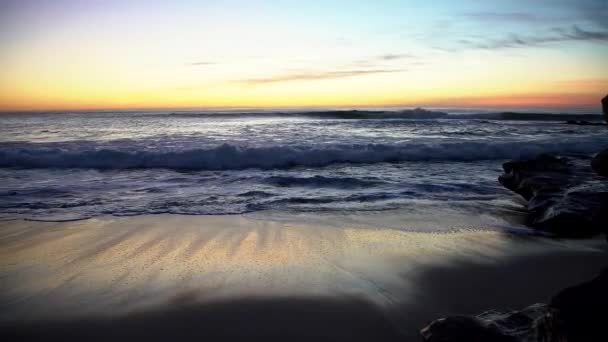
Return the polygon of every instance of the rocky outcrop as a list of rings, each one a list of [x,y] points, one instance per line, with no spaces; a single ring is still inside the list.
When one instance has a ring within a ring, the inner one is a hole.
[[[602,99],[602,106],[604,118],[607,123],[608,123],[608,95]]]
[[[527,224],[535,229],[565,237],[588,237],[608,230],[608,183],[594,172],[590,166],[589,158],[581,156],[560,157],[549,155],[542,155],[533,159],[507,162],[503,166],[504,174],[499,177],[499,182],[507,188],[519,194],[527,200],[528,217]]]
[[[592,160],[591,165],[595,172],[604,177],[608,177],[608,149],[605,149],[596,155]],[[608,95],[602,99],[602,106],[604,118],[608,124]]]
[[[608,269],[605,269],[599,276],[588,282],[567,289],[554,296],[549,304],[550,312],[537,322],[537,330],[547,336],[546,341],[550,342],[565,341],[608,341],[608,330],[605,325],[608,316],[606,312],[608,305]]]
[[[605,328],[606,310],[608,303],[608,270],[604,270],[599,276],[589,282],[567,289],[554,296],[550,304],[535,304],[520,311],[503,312],[497,311],[489,311],[477,316],[455,316],[436,320],[421,330],[422,340],[426,342],[460,342],[493,341],[524,342],[563,342],[608,341],[608,329]]]
[[[599,153],[593,158],[591,162],[591,166],[596,173],[602,176],[607,177],[608,177],[608,149],[605,149]]]
[[[450,342],[454,341],[481,342],[493,341],[500,342],[513,342],[534,340],[535,335],[535,331],[533,327],[536,321],[542,318],[548,312],[546,304],[535,304],[523,310],[510,312],[492,311],[485,312],[477,316],[455,316],[439,319],[422,329],[420,333],[424,342]]]

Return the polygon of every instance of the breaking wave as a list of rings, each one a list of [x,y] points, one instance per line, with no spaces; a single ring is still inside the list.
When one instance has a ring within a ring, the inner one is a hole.
[[[380,120],[389,119],[414,119],[418,120],[443,119],[470,119],[498,121],[552,121],[565,122],[569,120],[578,121],[604,122],[603,116],[598,114],[582,114],[519,112],[486,112],[451,114],[443,111],[429,110],[421,108],[414,109],[394,110],[337,110],[315,111],[271,112],[195,112],[188,111],[184,112],[160,113],[156,114],[145,114],[149,116],[161,116],[193,118],[219,118],[223,119],[248,118],[298,118],[296,117],[319,119],[361,120],[368,119]]]
[[[450,142],[412,142],[396,144],[353,144],[321,145],[282,145],[263,147],[247,147],[225,144],[213,148],[166,152],[148,150],[130,151],[107,149],[70,150],[27,144],[16,146],[0,146],[0,167],[35,168],[56,168],[135,169],[160,168],[182,170],[238,170],[251,168],[266,169],[280,169],[296,167],[320,167],[341,163],[368,164],[388,162],[429,161],[464,161],[509,159],[530,157],[543,153],[558,152],[562,154],[591,154],[608,145],[608,138],[603,139],[597,137],[555,140],[543,140],[519,142],[466,141]]]

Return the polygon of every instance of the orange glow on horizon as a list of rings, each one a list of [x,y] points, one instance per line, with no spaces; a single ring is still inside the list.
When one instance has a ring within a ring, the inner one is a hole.
[[[435,98],[422,96],[408,99],[371,97],[367,98],[331,97],[326,98],[301,96],[295,99],[289,98],[273,98],[241,99],[236,103],[229,98],[217,98],[207,101],[188,98],[169,100],[152,96],[131,99],[127,97],[117,97],[109,99],[88,100],[86,97],[69,99],[33,99],[25,97],[7,99],[0,97],[0,112],[18,111],[61,110],[126,110],[149,109],[185,109],[208,108],[264,108],[335,107],[351,108],[364,107],[446,107],[475,108],[479,107],[496,108],[578,108],[593,111],[599,111],[601,107],[600,100],[605,95],[600,92],[575,94],[569,93],[553,93],[523,94],[447,97],[439,97]]]
[[[454,98],[432,102],[432,105],[440,106],[469,107],[484,107],[509,108],[536,107],[559,108],[583,108],[589,110],[600,110],[602,97],[601,93],[595,93],[573,94],[569,93],[559,94],[548,94],[506,95],[482,97],[476,97]]]

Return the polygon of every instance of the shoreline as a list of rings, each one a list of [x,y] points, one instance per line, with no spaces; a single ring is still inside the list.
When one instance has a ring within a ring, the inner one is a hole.
[[[56,223],[25,221],[0,222],[0,274],[4,280],[0,293],[0,327],[2,334],[17,339],[109,339],[126,334],[152,340],[179,337],[186,339],[212,338],[222,340],[245,339],[249,336],[269,340],[286,338],[341,340],[397,339],[416,340],[419,329],[436,318],[456,314],[472,314],[495,308],[515,309],[547,300],[560,289],[588,280],[608,264],[608,250],[603,239],[563,240],[510,234],[496,230],[463,229],[446,232],[415,232],[353,224],[353,218],[310,221],[305,218],[286,215],[278,219],[262,216],[204,216],[153,215],[121,218],[107,217]]]

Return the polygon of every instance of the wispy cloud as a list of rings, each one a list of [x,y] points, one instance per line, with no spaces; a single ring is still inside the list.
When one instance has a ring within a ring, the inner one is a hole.
[[[328,79],[335,79],[353,77],[377,74],[381,74],[401,72],[406,71],[403,69],[359,69],[357,70],[344,70],[336,71],[314,72],[305,72],[281,75],[264,78],[255,78],[236,81],[238,83],[248,85],[259,85],[286,82],[303,81],[325,80]]]
[[[590,1],[586,2],[582,1],[578,6],[578,8],[581,13],[582,17],[588,21],[600,27],[608,29],[608,2],[604,1]]]
[[[568,29],[558,28],[553,29],[551,33],[534,36],[527,36],[516,34],[511,34],[504,38],[496,39],[462,39],[458,42],[471,48],[490,49],[499,49],[538,46],[543,44],[572,41],[586,41],[604,43],[608,42],[608,30],[589,30],[583,29],[575,25]]]
[[[389,61],[396,60],[409,59],[413,59],[417,58],[417,56],[410,54],[385,54],[377,57],[378,60]]]
[[[482,21],[488,21],[492,22],[501,21],[528,22],[536,22],[540,20],[544,20],[546,19],[528,13],[520,12],[472,12],[470,13],[465,13],[463,16],[472,19]]]
[[[197,62],[192,62],[187,64],[187,65],[192,66],[205,66],[218,64],[216,62],[208,61],[195,61]]]
[[[420,64],[420,57],[416,55],[407,53],[387,53],[385,54],[377,55],[373,56],[363,59],[351,63],[351,67],[359,69],[382,69],[386,68],[387,63],[391,63],[400,62],[401,66],[403,62],[407,60],[407,65],[408,67]]]

